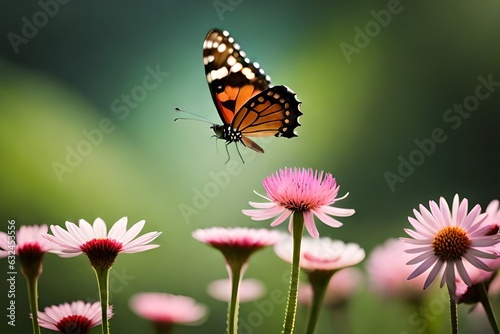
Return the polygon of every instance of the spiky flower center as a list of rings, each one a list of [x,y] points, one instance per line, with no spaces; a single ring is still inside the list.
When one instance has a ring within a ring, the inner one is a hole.
[[[436,235],[432,244],[432,247],[435,255],[444,261],[454,260],[462,258],[467,252],[470,247],[471,241],[468,236],[466,231],[460,227],[454,226],[450,226],[442,229]]]
[[[70,315],[63,318],[58,322],[56,326],[61,333],[72,334],[76,333],[81,334],[88,334],[92,324],[90,319],[84,316],[80,315]]]
[[[123,247],[122,243],[117,241],[113,239],[105,238],[100,238],[98,239],[93,239],[80,246],[81,251],[86,254],[94,268],[110,268],[113,264],[119,252],[122,251]]]

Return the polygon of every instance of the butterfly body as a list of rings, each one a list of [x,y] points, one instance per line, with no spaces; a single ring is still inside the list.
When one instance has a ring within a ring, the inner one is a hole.
[[[296,98],[296,94],[286,86],[271,86],[270,79],[264,72],[257,63],[251,63],[228,32],[215,29],[207,34],[203,47],[203,58],[208,85],[215,105],[223,124],[211,126],[217,138],[225,140],[227,144],[234,143],[240,143],[260,153],[265,151],[249,137],[258,137],[271,136],[291,138],[296,136],[294,129],[300,125],[298,119],[301,114],[300,103]]]

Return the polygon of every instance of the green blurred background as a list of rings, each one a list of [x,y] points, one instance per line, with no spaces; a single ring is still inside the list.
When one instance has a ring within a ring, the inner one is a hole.
[[[286,166],[310,167],[331,172],[349,197],[338,206],[357,209],[354,217],[342,219],[344,226],[335,230],[318,223],[321,235],[358,243],[368,251],[389,237],[401,237],[412,209],[442,195],[451,200],[455,192],[484,207],[499,194],[499,165],[500,45],[498,41],[500,4],[496,1],[473,2],[375,1],[184,1],[154,1],[60,2],[44,1],[1,2],[0,21],[0,228],[5,232],[8,219],[15,219],[18,224],[61,224],[102,217],[109,225],[126,215],[130,224],[146,219],[145,231],[163,231],[157,241],[162,247],[145,253],[119,256],[112,272],[112,301],[116,313],[110,325],[114,333],[154,333],[148,323],[132,314],[126,303],[135,292],[158,291],[191,296],[210,307],[210,317],[202,327],[178,327],[176,333],[224,333],[226,306],[210,299],[205,292],[206,283],[227,276],[221,255],[190,237],[194,229],[215,226],[267,227],[270,222],[254,222],[240,212],[258,198],[251,190],[263,193],[261,179]],[[276,85],[285,84],[294,90],[303,104],[298,138],[259,140],[267,152],[261,156],[241,147],[246,163],[242,165],[232,144],[230,164],[221,141],[217,146],[207,123],[173,121],[175,106],[219,122],[206,82],[201,56],[203,39],[210,28],[228,29],[252,61],[258,61]],[[40,307],[79,299],[94,301],[97,297],[94,275],[85,256],[65,260],[50,254],[46,256],[40,284]],[[351,305],[351,333],[383,332],[390,333],[417,332],[407,320],[411,311],[404,305],[379,299],[364,290]],[[289,269],[268,249],[254,255],[246,276],[263,280],[269,292],[288,290],[281,278]],[[24,278],[17,275],[17,325],[14,330],[1,320],[2,333],[30,333]],[[278,333],[283,317],[284,302],[255,326],[240,333]],[[436,128],[441,128],[447,138],[424,157],[414,141],[428,139]],[[391,187],[386,181],[386,172],[397,174],[401,156],[418,164]],[[153,90],[140,90],[148,68],[164,72]],[[474,98],[481,77],[495,81],[488,98],[480,101]],[[452,116],[446,111],[465,100],[473,110],[467,118]],[[317,333],[332,333],[335,327],[323,313]],[[259,309],[252,303],[240,307],[243,321],[257,321],[247,318]],[[147,92],[126,108],[122,96]],[[306,309],[300,309],[297,332],[303,331]],[[448,329],[446,309],[435,320]],[[71,149],[83,152],[80,158],[67,156]],[[229,176],[216,185],[212,175]],[[72,164],[57,174],[53,167],[68,164]],[[36,34],[24,25],[37,22]],[[88,144],[87,134],[94,134],[94,144]],[[347,58],[340,45],[353,51]],[[196,196],[208,191],[205,201]],[[191,206],[189,216],[180,212]],[[96,133],[101,125],[107,132]],[[369,35],[359,36],[367,27]]]

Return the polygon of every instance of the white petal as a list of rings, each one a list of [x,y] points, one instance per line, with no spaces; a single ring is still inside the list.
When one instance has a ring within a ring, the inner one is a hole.
[[[161,233],[162,232],[149,232],[126,244],[124,244],[124,249],[126,248],[144,245],[147,244],[157,238]]]
[[[265,209],[272,208],[277,206],[277,204],[273,202],[248,202],[250,206],[251,206],[254,208],[261,209]]]
[[[311,210],[311,215],[314,214],[324,223],[329,226],[336,228],[342,226],[343,224],[339,221],[327,215],[322,213],[315,210]],[[310,211],[306,211],[304,212],[308,212]]]
[[[124,234],[119,238],[121,239],[115,239],[125,244],[129,243],[129,241],[133,239],[140,233],[143,228],[145,224],[145,220],[141,220],[135,224]]]
[[[348,217],[354,215],[355,211],[354,209],[337,208],[337,207],[328,206],[324,205],[326,206],[322,206],[316,211],[321,211],[327,214],[332,215],[339,217]]]
[[[94,234],[96,238],[106,238],[107,236],[107,227],[104,221],[100,218],[96,218],[93,224],[93,228]]]
[[[68,231],[79,236],[86,242],[96,238],[94,231],[92,227],[88,222],[83,219],[79,219],[79,226],[78,230],[76,230],[70,231],[67,223]]]
[[[113,225],[109,231],[108,236],[108,238],[116,240],[121,240],[122,236],[126,233],[127,229],[127,225],[128,219],[127,217],[123,217],[120,219],[114,224]]]

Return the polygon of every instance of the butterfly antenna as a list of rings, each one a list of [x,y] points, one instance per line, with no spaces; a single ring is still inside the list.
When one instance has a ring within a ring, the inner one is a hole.
[[[199,115],[195,114],[191,112],[186,111],[176,107],[175,110],[177,112],[184,113],[195,117],[196,118],[179,117],[174,119],[174,121],[181,120],[191,120],[203,122],[214,125],[212,124],[215,124],[209,120],[209,119]]]

